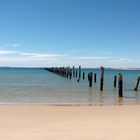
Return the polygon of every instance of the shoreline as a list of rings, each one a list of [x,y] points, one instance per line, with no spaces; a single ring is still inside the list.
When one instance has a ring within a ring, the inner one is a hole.
[[[73,107],[77,107],[75,106],[83,107],[81,106],[85,107],[83,106],[91,107],[89,106],[93,107],[96,106],[94,107],[98,106],[96,107],[101,106],[135,106],[136,104],[136,106],[140,105],[140,103],[125,103],[111,104],[106,104],[108,103],[102,104],[103,103],[95,104],[85,103],[81,104],[77,103],[0,103],[0,106],[4,105],[8,106],[6,105],[10,105],[14,106],[15,105],[16,106],[17,105],[21,106],[19,105],[24,106],[24,105],[27,106],[49,106],[47,107],[51,106],[55,106],[53,107],[57,106],[61,106],[64,107],[62,106],[66,107],[64,106]]]
[[[7,140],[47,140],[88,140],[102,140],[100,139],[109,140],[127,140],[140,139],[140,133],[139,135],[140,125],[140,105],[126,105],[104,106],[57,106],[35,105],[0,105],[0,139]]]

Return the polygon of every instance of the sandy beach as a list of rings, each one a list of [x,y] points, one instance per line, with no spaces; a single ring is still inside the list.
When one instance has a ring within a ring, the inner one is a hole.
[[[3,140],[129,140],[140,139],[140,132],[139,134],[140,126],[140,105],[111,106],[56,106],[34,105],[0,105],[0,139]]]

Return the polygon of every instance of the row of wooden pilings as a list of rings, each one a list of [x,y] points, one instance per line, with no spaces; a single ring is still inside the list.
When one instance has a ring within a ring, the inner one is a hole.
[[[68,79],[72,79],[72,77],[73,77],[77,78],[77,82],[80,82],[80,79],[83,79],[84,81],[85,77],[85,72],[82,73],[81,71],[81,67],[80,65],[78,69],[73,66],[72,68],[68,67],[55,67],[43,68],[46,70],[59,75],[67,78]],[[117,79],[118,81],[118,95],[119,97],[123,97],[123,77],[121,73],[119,73],[117,77],[117,75],[114,76],[114,88],[116,88],[117,84]],[[100,91],[103,91],[104,81],[104,67],[101,66],[100,71]],[[93,77],[93,72],[89,72],[88,75],[89,88],[90,87],[92,87]],[[136,91],[137,91],[140,80],[140,75],[137,80],[136,85],[134,89]],[[96,83],[97,79],[97,75],[98,74],[94,73],[94,83]]]

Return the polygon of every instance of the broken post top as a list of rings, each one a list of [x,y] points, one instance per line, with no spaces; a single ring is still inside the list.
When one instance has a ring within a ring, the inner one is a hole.
[[[81,66],[79,66],[79,71],[81,71]]]
[[[122,80],[122,74],[120,72],[118,75],[118,80]]]

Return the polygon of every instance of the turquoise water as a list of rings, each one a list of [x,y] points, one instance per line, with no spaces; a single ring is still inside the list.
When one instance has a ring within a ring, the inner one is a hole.
[[[100,92],[99,81],[100,69],[83,69],[86,73],[86,79],[84,80],[81,79],[79,83],[78,83],[76,78],[72,78],[72,80],[67,79],[58,75],[51,73],[42,69],[32,68],[0,68],[0,104],[49,104],[49,105],[53,104],[58,105],[105,105],[128,104],[140,104],[140,86],[138,91],[133,91],[136,81],[137,77],[140,76],[140,71],[136,70],[105,70],[104,92]],[[113,85],[114,75],[118,74],[122,72],[124,81],[124,98],[118,98],[117,88],[114,88]],[[97,83],[93,83],[93,87],[91,88],[88,87],[87,73],[91,71],[97,74]]]

